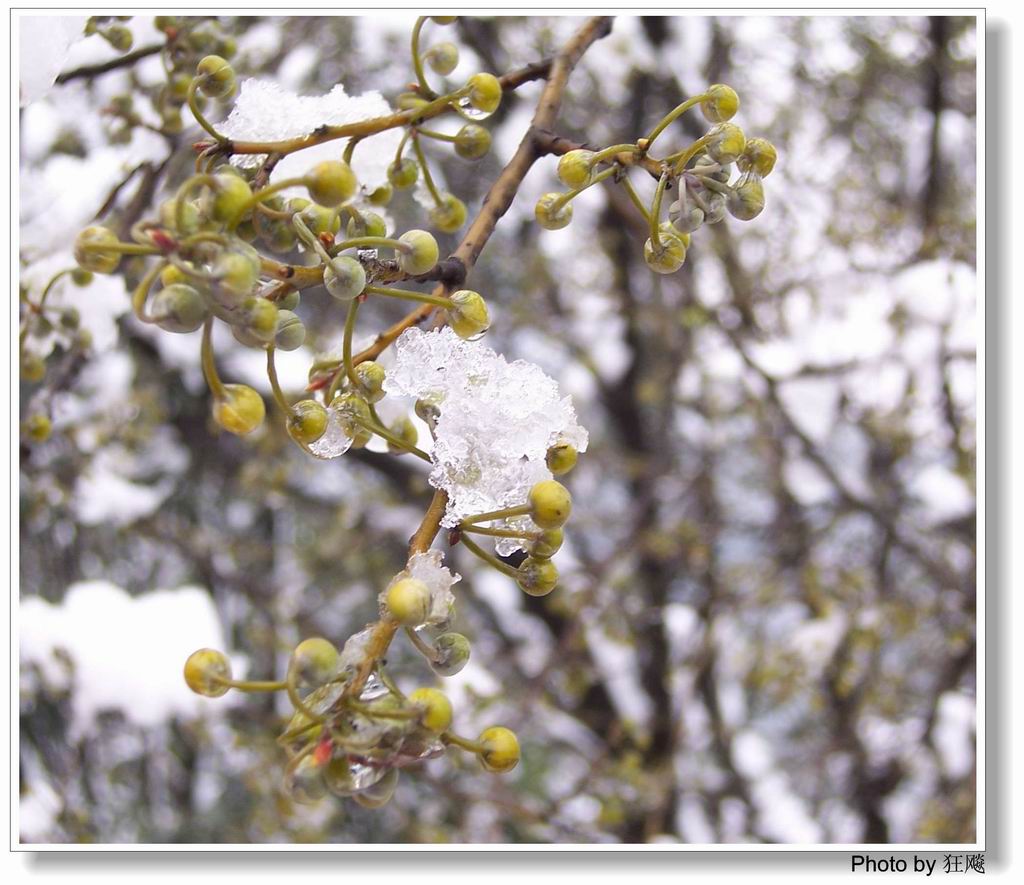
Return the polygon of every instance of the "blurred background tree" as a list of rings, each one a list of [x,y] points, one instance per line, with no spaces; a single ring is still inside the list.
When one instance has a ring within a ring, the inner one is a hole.
[[[310,462],[276,425],[252,442],[213,431],[198,367],[198,336],[156,336],[132,319],[123,280],[54,290],[54,303],[77,307],[89,347],[52,350],[43,384],[22,383],[22,417],[44,410],[54,421],[49,441],[23,444],[21,463],[21,838],[55,842],[860,842],[971,842],[975,837],[975,19],[955,17],[815,17],[624,17],[585,56],[568,87],[557,134],[597,147],[637,138],[673,106],[713,82],[729,83],[740,94],[743,130],[769,138],[780,151],[764,213],[752,222],[699,230],[680,273],[655,277],[641,261],[645,225],[620,189],[596,187],[579,198],[572,225],[551,233],[532,222],[535,198],[556,187],[554,157],[537,162],[481,258],[472,280],[493,308],[490,347],[539,364],[571,394],[592,445],[569,481],[577,505],[555,594],[532,599],[455,547],[448,562],[461,573],[457,627],[473,641],[471,666],[447,682],[461,732],[501,720],[521,735],[523,763],[501,780],[453,754],[405,773],[393,801],[377,812],[331,798],[312,808],[291,804],[278,789],[283,760],[274,740],[287,710],[272,696],[208,702],[186,697],[179,664],[213,632],[256,679],[279,671],[291,647],[308,634],[342,640],[376,616],[376,593],[404,562],[406,543],[431,495],[422,465],[366,449],[332,462]],[[116,96],[151,94],[156,56],[96,72],[118,53],[94,36],[75,45],[55,88],[21,110],[21,253],[25,286],[68,264],[70,236],[99,212],[125,230],[188,175],[197,128],[170,137],[111,121]],[[270,77],[303,94],[403,90],[411,15],[382,18],[225,18],[218,25],[236,40],[238,75]],[[580,20],[510,16],[460,20],[446,35],[463,49],[462,71],[507,71],[551,55]],[[440,175],[474,212],[527,126],[541,83],[509,94],[494,118],[492,154],[474,165],[432,149]],[[304,355],[337,346],[344,317],[330,298],[308,295],[299,309],[310,331]],[[397,646],[391,663],[400,679],[422,679],[422,663]],[[159,41],[150,18],[129,20],[137,52]],[[403,230],[422,214],[406,197],[388,208]],[[696,117],[675,124],[688,139],[704,131]],[[253,370],[241,352],[225,355],[236,374]],[[84,665],[87,655],[106,657],[107,675]],[[169,678],[158,649],[175,642]],[[378,329],[403,314],[383,304]],[[459,237],[439,235],[443,253]]]

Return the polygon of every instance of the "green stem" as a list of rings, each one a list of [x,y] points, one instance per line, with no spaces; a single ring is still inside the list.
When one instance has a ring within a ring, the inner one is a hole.
[[[151,255],[162,254],[162,250],[156,246],[133,243],[118,242],[113,244],[103,243],[87,243],[83,244],[79,247],[82,251],[89,252],[116,252],[123,255]]]
[[[381,426],[372,421],[362,419],[354,415],[351,419],[364,428],[379,436],[395,447],[414,455],[424,461],[432,463],[429,455],[419,448],[408,443]]]
[[[366,236],[344,240],[334,245],[331,249],[331,253],[335,255],[349,248],[391,248],[404,253],[412,252],[412,246],[400,240],[391,238]]]
[[[412,720],[420,718],[421,712],[417,710],[378,710],[370,706],[351,699],[346,699],[345,704],[351,710],[369,718],[373,718],[403,720]]]
[[[482,535],[494,537],[522,539],[525,540],[533,540],[537,537],[535,534],[515,529],[505,529],[484,527],[463,524],[459,526],[461,531]]]
[[[233,231],[241,221],[246,214],[263,201],[284,189],[291,187],[307,186],[307,179],[303,177],[295,177],[280,180],[253,193],[226,225],[227,231]]]
[[[462,520],[461,525],[464,529],[466,525],[470,525],[499,519],[504,519],[530,514],[530,504],[524,504],[513,507],[506,508],[468,517]]]
[[[230,140],[215,130],[215,129],[201,112],[196,101],[196,92],[200,83],[204,81],[206,77],[195,77],[190,84],[187,95],[187,102],[190,110],[197,121],[204,130],[208,133],[221,145],[226,143]]]
[[[424,293],[370,285],[365,288],[364,292],[405,300],[425,303],[448,309],[452,307],[451,299]]]
[[[168,262],[164,261],[157,264],[146,273],[133,292],[132,301],[132,311],[140,321],[147,323],[154,322],[153,318],[145,314],[145,305],[149,291],[159,274]]]
[[[661,206],[664,193],[668,180],[668,171],[662,173],[662,175],[659,180],[654,196],[648,221],[651,239],[653,248],[657,251],[661,246],[659,234],[659,227],[661,211]]]
[[[184,181],[177,190],[175,198],[175,223],[178,230],[183,230],[185,226],[184,211],[185,197],[195,187],[206,185],[215,189],[218,184],[216,176],[208,173],[197,173]]]
[[[46,300],[49,294],[58,280],[62,277],[71,273],[78,269],[77,267],[64,269],[58,272],[48,281],[41,294],[38,303],[34,308],[38,311],[42,311]]]
[[[273,692],[287,689],[287,685],[285,681],[250,681],[227,679],[215,676],[213,676],[211,681],[239,690],[249,692]]]
[[[285,686],[289,699],[294,707],[314,722],[318,722],[322,724],[326,722],[326,718],[314,712],[311,708],[307,706],[299,694],[297,686],[297,675],[293,672],[288,674]]]
[[[627,194],[646,222],[650,224],[650,213],[647,208],[643,203],[632,184],[627,177],[623,176],[618,182],[626,190]]]
[[[411,50],[413,66],[419,86],[424,98],[431,99],[435,97],[435,93],[430,88],[426,80],[422,62],[422,58],[419,51],[419,41],[421,29],[427,20],[427,16],[419,16],[412,31],[411,42]]]
[[[309,229],[298,213],[292,216],[292,224],[298,235],[306,245],[313,249],[324,263],[329,265],[331,261],[331,256],[319,240]]]
[[[709,140],[709,135],[703,135],[695,141],[686,149],[670,156],[666,158],[665,163],[674,163],[673,173],[677,175],[682,173],[685,169],[687,163],[698,153],[705,147]]]
[[[405,631],[414,647],[431,663],[438,664],[440,659],[435,649],[424,641],[412,627],[406,627]]]
[[[286,416],[290,418],[295,414],[292,408],[284,395],[279,383],[274,356],[275,350],[274,345],[267,346],[267,372],[272,391],[273,397]]]
[[[646,140],[648,150],[659,135],[680,116],[691,108],[710,97],[707,93],[705,93],[686,100],[666,115],[648,135]]]
[[[592,167],[609,158],[613,158],[622,153],[631,153],[633,154],[642,153],[635,143],[633,144],[618,144],[603,149],[597,152],[589,159],[589,165]]]
[[[519,577],[517,570],[481,548],[467,537],[463,536],[459,542],[462,544],[479,558],[500,572],[514,579]]]
[[[457,136],[438,132],[421,128],[416,129],[417,134],[436,140],[453,143],[457,141]]]
[[[480,743],[459,736],[450,732],[446,732],[440,737],[444,743],[456,746],[462,749],[477,755],[482,755],[487,749]]]
[[[577,188],[562,195],[552,203],[551,210],[552,214],[556,214],[565,205],[587,189],[617,173],[618,169],[613,166],[595,175],[586,183]]]
[[[442,199],[427,165],[425,156],[422,149],[419,139],[414,135],[412,139],[412,143],[415,154],[423,172],[424,182],[433,199],[439,207],[442,203]]]
[[[216,371],[212,342],[212,334],[213,318],[211,317],[204,322],[201,350],[201,362],[204,375],[209,386],[215,398],[224,399],[226,395],[224,386]]]
[[[352,347],[356,318],[361,300],[357,297],[350,301],[344,328],[343,341],[343,363],[346,374],[354,388],[358,387],[358,381],[352,359]],[[330,395],[327,400],[330,401]]]

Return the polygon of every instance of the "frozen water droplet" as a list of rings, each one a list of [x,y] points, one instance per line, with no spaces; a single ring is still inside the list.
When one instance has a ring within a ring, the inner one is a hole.
[[[493,111],[486,111],[475,108],[470,102],[467,96],[458,101],[455,109],[460,115],[469,120],[474,121],[478,121],[486,119],[492,115]]]
[[[348,451],[352,444],[353,439],[346,430],[348,425],[343,419],[339,409],[332,406],[327,409],[328,417],[327,428],[322,436],[307,447],[311,454],[318,458],[327,460],[338,457]]]

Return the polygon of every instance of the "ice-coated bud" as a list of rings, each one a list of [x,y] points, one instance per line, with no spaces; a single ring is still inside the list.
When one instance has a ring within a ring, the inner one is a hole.
[[[777,154],[774,145],[766,139],[759,137],[755,137],[747,141],[743,152],[736,162],[741,172],[753,171],[763,178],[770,174],[776,164]]]
[[[113,248],[102,248],[116,246],[119,242],[117,235],[110,229],[102,226],[94,225],[85,228],[77,235],[74,246],[74,257],[80,268],[97,273],[112,274],[117,268],[121,259],[121,253]]]
[[[458,336],[465,340],[475,340],[481,337],[489,328],[490,320],[485,301],[477,292],[469,290],[460,290],[449,296],[453,306],[446,310],[446,316],[449,323]]]
[[[577,149],[568,152],[560,158],[557,168],[557,174],[560,181],[569,188],[574,190],[584,186],[591,180],[593,173],[591,162],[595,152],[584,149]]]
[[[311,199],[316,203],[329,208],[336,208],[352,198],[357,188],[357,179],[348,164],[339,160],[327,160],[319,163],[306,174],[305,180]]]
[[[468,83],[470,90],[468,97],[470,105],[478,111],[489,114],[494,112],[500,104],[502,96],[502,88],[498,79],[493,74],[481,72],[474,75],[469,79]]]
[[[564,195],[556,192],[551,192],[543,195],[538,201],[535,207],[535,218],[542,227],[548,230],[557,230],[565,227],[571,222],[573,211],[572,203],[567,201],[561,205],[557,205]]]
[[[473,160],[478,160],[485,156],[491,147],[491,135],[488,130],[474,123],[466,123],[455,136],[454,148],[457,155],[464,159]]]
[[[535,558],[529,555],[520,565],[518,569],[517,584],[523,591],[532,596],[545,596],[554,590],[559,577],[557,568],[550,558]]]
[[[471,652],[470,644],[467,638],[460,633],[450,632],[438,636],[434,641],[433,646],[436,656],[430,664],[432,670],[439,676],[448,677],[455,675],[461,671],[468,662]]]
[[[224,386],[223,397],[215,399],[213,406],[213,417],[217,424],[230,432],[240,435],[248,434],[261,426],[265,416],[265,406],[262,398],[253,388],[240,384],[229,384]]]
[[[398,257],[399,265],[406,274],[417,275],[423,274],[430,270],[437,264],[439,253],[438,245],[435,239],[429,232],[421,230],[410,230],[400,236],[398,240],[412,248],[408,251],[398,250]]]
[[[728,122],[716,124],[708,133],[709,138],[706,149],[709,156],[716,162],[723,165],[735,162],[743,153],[746,143],[745,135],[740,127]]]
[[[360,392],[369,403],[377,403],[386,396],[383,386],[386,374],[384,368],[378,363],[374,361],[366,361],[356,365],[354,371]]]
[[[549,559],[559,550],[563,542],[564,536],[563,530],[559,528],[542,530],[527,548],[530,556],[536,559]]]
[[[212,98],[224,98],[231,94],[235,87],[235,75],[233,69],[228,61],[222,57],[215,55],[207,55],[197,64],[197,76],[200,78],[198,88],[204,94]]]
[[[348,256],[340,256],[332,259],[324,271],[324,284],[329,293],[336,299],[344,301],[350,301],[359,295],[364,289],[366,285],[366,275],[365,270],[359,261]]]
[[[187,685],[193,692],[208,697],[220,697],[227,693],[230,687],[222,681],[232,679],[230,664],[227,658],[222,652],[208,648],[203,648],[190,655],[184,666],[184,677]]]
[[[324,406],[314,400],[307,399],[296,403],[292,408],[292,413],[287,420],[287,428],[290,435],[298,442],[303,445],[309,445],[322,437],[326,431],[328,423],[328,414]]]
[[[458,65],[459,57],[458,47],[453,43],[446,41],[431,47],[423,54],[423,58],[433,71],[443,76],[451,74]]]
[[[416,626],[425,622],[429,614],[431,599],[429,588],[422,581],[412,578],[403,578],[392,584],[385,593],[385,606],[388,614],[398,622],[407,626]]]
[[[433,207],[428,214],[433,225],[445,233],[456,233],[466,222],[468,211],[465,203],[450,193],[441,194],[441,202]]]
[[[560,483],[554,480],[547,480],[535,484],[531,489],[529,495],[530,516],[538,526],[545,529],[560,528],[569,518],[572,506],[571,496],[568,490]]]
[[[286,772],[283,785],[285,794],[294,801],[303,804],[314,804],[326,795],[326,786],[323,775],[324,771],[324,766],[318,763],[314,753],[299,758],[291,768]]]
[[[293,651],[288,666],[289,676],[295,678],[299,684],[316,687],[326,683],[337,675],[339,659],[338,650],[330,641],[321,637],[313,637],[300,642]]]
[[[283,351],[293,351],[299,348],[304,342],[306,334],[306,329],[300,318],[292,310],[279,309],[277,316],[277,328],[274,338],[274,345],[276,349]]]
[[[418,432],[412,420],[406,416],[391,423],[388,429],[392,435],[401,440],[409,446],[416,446],[418,439]],[[407,453],[407,449],[399,447],[388,441],[388,451],[393,454],[400,455]]]
[[[389,182],[395,189],[403,190],[412,186],[418,178],[419,168],[416,162],[409,157],[390,163],[387,172]]]
[[[555,476],[563,475],[571,471],[577,462],[578,454],[576,448],[568,442],[559,441],[549,448],[546,454],[546,463],[548,467]]]
[[[683,238],[690,235],[676,233],[666,230],[664,226],[659,226],[659,245],[656,246],[650,238],[646,240],[644,247],[644,259],[649,268],[657,273],[666,274],[676,272],[685,261],[687,249],[686,242]]]
[[[451,724],[453,712],[451,703],[443,692],[432,688],[421,688],[413,691],[408,698],[410,702],[421,710],[421,722],[429,730],[439,734],[447,730]]]
[[[357,804],[370,809],[382,808],[391,799],[395,792],[399,778],[399,769],[391,768],[380,780],[360,791],[352,794],[352,798]]]
[[[175,283],[159,290],[153,298],[150,308],[150,314],[158,326],[166,331],[176,333],[189,333],[198,329],[208,317],[209,311],[206,301],[199,291],[192,286],[184,283]]]
[[[727,206],[729,213],[739,220],[748,221],[758,216],[764,208],[765,200],[763,187],[760,176],[754,172],[746,172],[727,197]]]
[[[729,86],[722,84],[714,84],[707,89],[708,98],[699,104],[703,114],[708,121],[714,123],[720,123],[730,120],[737,112],[739,108],[739,98],[736,92]]]
[[[489,771],[496,773],[502,773],[510,771],[518,764],[520,757],[520,747],[515,734],[507,728],[497,726],[486,729],[479,735],[478,742],[483,745],[484,749],[479,758],[484,768]]]

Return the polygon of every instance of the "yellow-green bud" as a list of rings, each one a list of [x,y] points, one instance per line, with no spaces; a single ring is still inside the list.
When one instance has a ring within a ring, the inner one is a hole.
[[[435,239],[429,232],[421,230],[410,230],[400,236],[399,240],[412,248],[408,252],[399,250],[397,255],[400,267],[406,274],[417,275],[423,274],[430,270],[437,264],[439,253],[438,245]]]
[[[46,364],[44,359],[35,353],[26,353],[21,354],[20,363],[20,373],[22,380],[31,383],[36,383],[42,380],[46,374]]]
[[[767,139],[756,137],[747,141],[743,152],[736,162],[741,172],[753,171],[763,178],[770,174],[776,164],[777,154],[775,147]]]
[[[387,172],[389,182],[395,189],[403,190],[412,186],[418,178],[419,168],[416,162],[409,157],[390,163]]]
[[[415,626],[423,623],[429,615],[431,596],[429,589],[422,581],[412,578],[403,578],[393,583],[387,590],[385,596],[385,604],[387,612],[393,619],[407,626]]]
[[[326,431],[328,422],[328,415],[326,409],[319,403],[313,400],[304,400],[295,404],[292,408],[292,413],[288,418],[286,427],[289,433],[296,441],[303,445],[309,445],[321,438]]]
[[[743,153],[746,143],[745,135],[740,127],[732,123],[724,122],[717,125],[710,130],[708,134],[709,138],[706,149],[709,156],[716,162],[722,165],[735,162]]]
[[[451,725],[453,712],[451,703],[445,694],[437,689],[429,688],[421,688],[413,691],[409,696],[409,701],[422,710],[421,722],[427,729],[436,733],[441,733],[447,730]]]
[[[559,528],[565,524],[571,514],[572,502],[570,493],[562,484],[554,480],[547,480],[535,484],[531,489],[529,495],[530,516],[537,525],[544,529]]]
[[[518,764],[520,757],[520,750],[518,741],[515,735],[511,730],[500,726],[486,729],[480,735],[477,741],[483,745],[484,750],[479,756],[481,763],[486,770],[496,773],[502,773],[510,771]]]
[[[418,432],[415,425],[409,417],[405,416],[392,423],[388,428],[392,434],[410,446],[415,446],[418,441]],[[405,454],[407,450],[388,442],[388,452],[395,454]]]
[[[367,200],[371,205],[382,207],[388,205],[393,197],[394,187],[390,182],[378,187],[368,195]]]
[[[559,528],[542,530],[528,547],[529,555],[535,559],[549,559],[560,549],[564,538],[563,530]]]
[[[279,309],[277,316],[277,328],[274,339],[275,349],[283,351],[293,351],[299,348],[304,342],[306,334],[306,329],[300,318],[292,310]]]
[[[260,427],[265,417],[265,406],[262,397],[250,386],[239,384],[229,384],[224,386],[224,397],[215,399],[213,406],[213,417],[217,424],[229,432],[244,436]]]
[[[457,66],[459,59],[458,47],[453,43],[447,41],[432,46],[423,54],[423,58],[433,71],[443,76],[451,74]]]
[[[385,379],[385,370],[380,364],[374,361],[365,361],[355,366],[354,371],[360,392],[369,403],[377,403],[386,396],[382,385]]]
[[[216,55],[208,55],[197,64],[197,75],[200,80],[197,88],[206,95],[213,98],[225,98],[234,91],[236,81],[233,69],[226,59]]]
[[[450,632],[438,636],[433,643],[433,647],[436,657],[430,663],[431,668],[438,676],[449,677],[455,675],[463,669],[469,660],[471,652],[470,644],[467,638],[460,633]]]
[[[230,664],[226,656],[222,652],[204,647],[190,655],[184,666],[184,677],[187,685],[193,692],[208,697],[220,697],[227,693],[229,686],[220,681],[232,679]]]
[[[675,229],[666,230],[664,226],[659,226],[659,244],[657,248],[649,237],[646,241],[643,252],[645,261],[650,269],[658,273],[665,274],[672,273],[678,270],[685,261],[687,249],[686,242],[682,237],[690,235],[671,232]]]
[[[485,156],[490,148],[492,139],[489,131],[476,123],[466,123],[455,136],[454,148],[457,155],[463,159],[478,160]]]
[[[208,317],[209,311],[206,301],[197,289],[185,283],[173,283],[158,291],[151,302],[150,313],[157,325],[166,331],[176,333],[189,333],[198,329]]]
[[[569,472],[576,465],[578,454],[576,448],[569,443],[560,441],[549,448],[546,454],[546,463],[548,467],[555,476],[562,475]]]
[[[564,195],[556,192],[550,192],[542,196],[538,201],[535,208],[535,217],[540,226],[548,230],[557,230],[565,227],[571,222],[573,211],[572,203],[566,200],[561,206],[557,205]]]
[[[244,217],[245,210],[251,202],[252,192],[248,182],[236,174],[222,172],[217,174],[209,210],[210,215],[216,222],[225,223],[234,220],[240,216]]]
[[[24,423],[23,428],[25,434],[32,443],[41,443],[46,441],[49,437],[52,431],[52,424],[49,416],[37,413],[29,416]]]
[[[97,273],[110,274],[116,270],[121,260],[121,253],[114,248],[102,248],[116,246],[119,242],[117,235],[108,228],[95,225],[83,229],[76,238],[74,246],[74,257],[80,268]]]
[[[441,202],[433,207],[429,213],[430,220],[438,229],[445,233],[455,233],[465,224],[468,212],[465,203],[450,193],[441,194]]]
[[[356,177],[346,162],[333,160],[320,162],[305,176],[308,190],[312,199],[323,206],[331,208],[338,207],[350,199],[355,194],[357,187]]]
[[[467,81],[470,88],[468,99],[471,106],[477,110],[488,114],[493,113],[500,104],[502,96],[502,88],[498,79],[493,74],[481,72],[474,75]]]
[[[366,285],[366,275],[365,270],[359,261],[349,256],[337,256],[324,269],[324,286],[334,298],[345,301],[350,301],[362,293]]]
[[[714,123],[720,123],[730,120],[737,112],[739,108],[739,98],[736,92],[729,86],[722,84],[714,84],[707,89],[708,98],[700,104],[701,111],[708,121]]]
[[[727,206],[729,213],[739,220],[748,221],[758,216],[764,208],[765,202],[764,191],[760,176],[755,172],[745,172],[727,197]]]
[[[329,640],[319,637],[313,637],[300,642],[293,651],[289,663],[289,677],[294,676],[300,684],[319,686],[331,680],[337,673],[339,658],[338,650]]]
[[[557,174],[560,181],[569,188],[575,190],[589,183],[593,175],[593,168],[590,162],[594,155],[593,151],[582,149],[577,149],[568,152],[560,158],[557,168]]]
[[[517,582],[518,586],[528,594],[536,597],[545,596],[554,590],[559,576],[557,568],[550,558],[535,558],[531,556],[523,560],[518,569]]]
[[[353,239],[363,237],[387,237],[387,227],[384,218],[377,213],[369,211],[363,211],[358,216],[354,216],[348,221],[346,234],[348,238]]]
[[[446,316],[449,324],[459,337],[465,340],[474,340],[479,338],[489,329],[490,319],[485,301],[477,292],[469,290],[459,290],[450,296],[452,306],[446,310]]]

